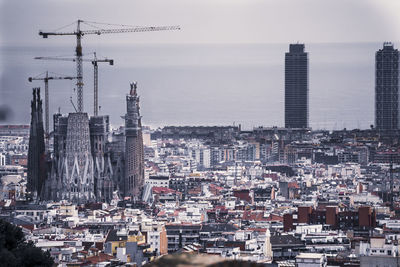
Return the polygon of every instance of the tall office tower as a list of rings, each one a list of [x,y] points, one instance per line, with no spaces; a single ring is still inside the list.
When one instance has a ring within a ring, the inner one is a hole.
[[[389,43],[383,43],[383,49],[378,50],[375,57],[376,61],[376,70],[375,99],[375,122],[377,130],[397,130],[399,127],[399,51],[393,47],[393,44]]]
[[[308,76],[308,53],[304,52],[304,44],[290,44],[289,52],[285,54],[285,128],[308,128],[308,114],[309,110],[308,107],[309,99]]]
[[[28,177],[27,185],[28,191],[38,198],[42,198],[42,192],[44,188],[44,184],[46,180],[46,159],[45,148],[44,135],[43,120],[42,101],[40,97],[40,88],[33,88],[33,99],[31,102],[31,115],[30,134],[29,138],[28,161]]]
[[[141,194],[144,183],[144,163],[143,142],[141,120],[139,109],[139,98],[137,94],[137,83],[130,83],[131,88],[129,95],[126,96],[127,108],[127,112],[125,116],[125,136],[126,140],[125,145],[125,171],[124,192],[124,196],[130,196],[135,200],[141,199]]]

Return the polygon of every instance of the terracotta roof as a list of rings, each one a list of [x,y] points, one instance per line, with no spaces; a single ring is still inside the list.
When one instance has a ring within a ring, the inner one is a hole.
[[[255,221],[267,221],[267,219],[268,218],[264,217],[264,212],[246,211],[244,211],[242,219],[244,220]]]
[[[100,262],[108,261],[114,258],[113,256],[107,254],[101,253],[99,255],[86,258],[86,259],[83,266],[88,265],[96,264]]]
[[[152,187],[152,193],[155,194],[169,194],[167,193],[175,194],[178,192],[174,190],[166,187]]]
[[[283,217],[278,215],[272,214],[270,214],[269,218],[268,216],[268,221],[276,221],[283,222]]]
[[[164,211],[160,211],[157,215],[159,217],[166,215],[166,211],[162,210]]]

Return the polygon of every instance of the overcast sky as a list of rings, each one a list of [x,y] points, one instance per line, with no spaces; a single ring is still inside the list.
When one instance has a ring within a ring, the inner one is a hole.
[[[375,42],[400,40],[400,21],[397,17],[400,13],[400,0],[394,0],[170,0],[148,0],[144,1],[130,0],[113,1],[95,0],[34,0],[1,0],[1,21],[0,40],[1,44],[16,45],[40,45],[44,43],[38,35],[38,30],[53,30],[79,19],[93,21],[137,25],[182,25],[181,32],[170,32],[131,34],[114,34],[103,38],[87,37],[85,42],[120,43],[147,43],[152,42],[163,43],[286,43],[297,41],[308,43],[315,42]],[[52,43],[65,42],[64,38],[56,38]]]
[[[369,127],[374,118],[374,54],[384,41],[392,41],[398,49],[400,38],[400,0],[142,0],[0,0],[0,122],[4,121],[2,109],[10,110],[7,121],[11,123],[29,123],[30,88],[38,85],[27,82],[27,77],[49,70],[68,75],[75,72],[75,64],[33,60],[33,56],[49,56],[60,55],[73,56],[75,36],[61,37],[50,36],[47,41],[38,35],[38,30],[53,31],[80,19],[88,21],[145,26],[180,25],[181,31],[143,33],[111,34],[99,36],[84,36],[83,45],[84,53],[96,51],[102,56],[112,57],[116,63],[113,68],[101,68],[101,88],[111,88],[116,98],[112,100],[108,89],[107,100],[101,98],[104,113],[112,115],[113,123],[118,124],[120,115],[124,113],[124,106],[120,104],[131,79],[139,81],[146,123],[162,124],[189,123],[210,124],[223,124],[240,121],[249,125],[283,125],[284,54],[290,42],[304,42],[310,55],[310,120],[313,127],[323,124],[328,127],[346,122],[348,127]],[[60,82],[50,106],[52,113],[61,105],[63,112],[70,112],[72,108],[68,100],[72,96],[73,82],[66,85]],[[91,107],[91,72],[85,66],[85,99]],[[61,30],[69,32],[75,29],[71,26]],[[247,99],[240,96],[245,87]],[[206,100],[208,113],[203,113]],[[163,45],[170,42],[178,45]],[[218,45],[200,45],[205,43]]]

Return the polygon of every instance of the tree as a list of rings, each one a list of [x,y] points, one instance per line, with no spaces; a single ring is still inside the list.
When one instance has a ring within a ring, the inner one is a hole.
[[[54,262],[51,257],[49,252],[45,252],[35,246],[31,241],[27,242],[21,229],[14,225],[3,220],[0,220],[0,266],[11,267],[40,267],[38,266],[48,267],[53,266]]]

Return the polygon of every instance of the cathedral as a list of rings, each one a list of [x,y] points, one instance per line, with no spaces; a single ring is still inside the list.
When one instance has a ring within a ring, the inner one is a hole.
[[[40,200],[67,200],[75,203],[100,202],[109,202],[117,194],[120,198],[127,197],[140,201],[144,177],[144,165],[143,142],[139,109],[139,99],[137,92],[136,83],[132,83],[129,93],[126,97],[127,111],[124,117],[125,121],[125,130],[120,133],[110,133],[109,116],[90,116],[86,113],[70,113],[66,116],[58,113],[53,116],[53,151],[48,153],[46,158],[44,151],[43,126],[40,95],[34,91],[34,98],[32,104],[31,134],[29,148],[30,167],[28,174],[28,188],[37,195]]]

